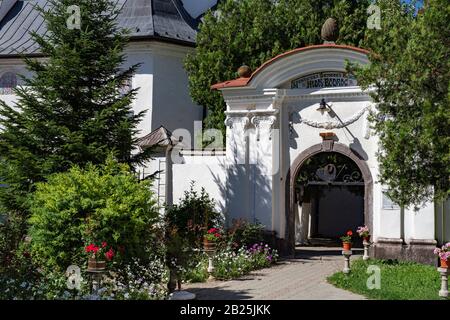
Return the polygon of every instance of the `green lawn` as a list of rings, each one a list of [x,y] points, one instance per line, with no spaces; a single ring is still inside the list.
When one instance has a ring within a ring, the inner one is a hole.
[[[329,283],[346,290],[366,296],[370,299],[389,300],[434,300],[440,298],[438,294],[440,287],[440,276],[435,267],[408,262],[400,262],[388,260],[373,260],[365,261],[360,259],[353,261],[350,274],[346,275],[340,272],[334,274],[327,279]],[[381,280],[380,289],[374,289],[370,290],[367,286],[368,278],[374,273],[367,273],[369,265],[375,265],[380,267],[381,273]]]

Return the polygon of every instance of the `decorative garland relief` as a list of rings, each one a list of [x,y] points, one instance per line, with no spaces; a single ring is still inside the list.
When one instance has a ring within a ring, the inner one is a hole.
[[[360,119],[363,114],[371,108],[368,106],[359,111],[359,112],[350,118],[344,121],[332,121],[320,122],[303,118],[300,115],[300,122],[312,127],[316,128],[329,129],[338,129],[343,128],[355,122]]]

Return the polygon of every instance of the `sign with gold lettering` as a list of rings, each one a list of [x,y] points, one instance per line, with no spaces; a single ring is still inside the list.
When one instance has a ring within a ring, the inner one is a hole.
[[[302,89],[319,88],[342,87],[357,86],[357,80],[352,76],[342,72],[322,72],[320,73],[316,73],[309,75],[296,79],[291,82],[291,89]]]

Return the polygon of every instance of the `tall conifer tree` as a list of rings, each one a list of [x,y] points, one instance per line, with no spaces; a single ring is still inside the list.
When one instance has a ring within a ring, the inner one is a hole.
[[[44,35],[32,34],[33,38],[40,46],[44,59],[25,58],[27,68],[33,76],[26,78],[22,78],[23,86],[18,87],[15,92],[18,97],[17,103],[12,107],[0,101],[0,171],[1,183],[8,187],[0,188],[0,203],[6,212],[17,212],[26,213],[26,197],[33,189],[34,183],[45,179],[49,174],[65,171],[74,165],[83,166],[89,162],[96,164],[103,163],[112,151],[119,161],[132,165],[141,163],[150,157],[148,153],[133,153],[137,143],[137,126],[144,113],[132,114],[132,103],[137,90],[124,92],[123,88],[137,70],[138,65],[134,65],[129,68],[123,68],[125,57],[123,51],[128,41],[126,31],[119,28],[116,19],[119,11],[114,0],[51,0],[49,9],[38,8],[44,17],[48,32]],[[70,17],[73,13],[68,7],[77,5],[80,10],[80,29],[66,22],[78,22]]]

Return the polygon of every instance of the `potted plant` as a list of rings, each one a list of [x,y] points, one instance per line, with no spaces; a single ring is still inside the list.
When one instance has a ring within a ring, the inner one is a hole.
[[[370,231],[368,227],[366,226],[360,226],[359,228],[358,226],[357,232],[361,238],[363,238],[364,241],[369,242],[370,242]]]
[[[106,260],[110,261],[114,258],[115,254],[114,250],[110,246],[109,250],[106,242],[102,242],[99,246],[94,243],[91,243],[85,247],[85,252],[88,253],[88,271],[104,271],[106,267]]]
[[[203,238],[203,245],[205,250],[208,251],[215,250],[216,245],[217,241],[219,241],[221,237],[220,230],[216,228],[210,228],[206,233]]]
[[[450,260],[450,242],[446,244],[445,244],[440,248],[436,248],[434,251],[435,254],[439,256],[440,260],[440,264],[441,268],[448,268],[448,267]]]
[[[344,237],[343,235],[340,239],[342,240],[343,244],[343,249],[346,250],[351,250],[352,246],[352,240],[353,232],[350,230],[349,229]]]

